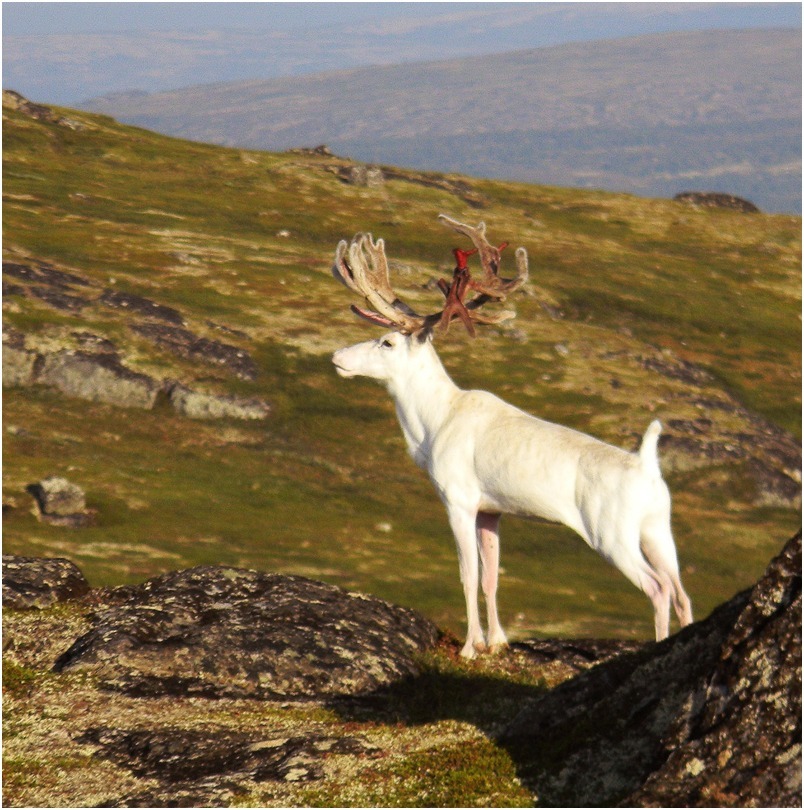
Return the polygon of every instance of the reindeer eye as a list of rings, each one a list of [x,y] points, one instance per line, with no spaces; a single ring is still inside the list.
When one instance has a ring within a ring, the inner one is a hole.
[[[381,341],[380,346],[383,348],[392,348],[393,344],[391,340],[387,338]]]

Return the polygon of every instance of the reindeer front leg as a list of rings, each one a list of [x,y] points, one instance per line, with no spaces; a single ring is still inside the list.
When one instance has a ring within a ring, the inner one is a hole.
[[[488,622],[487,627],[489,648],[498,648],[507,645],[507,639],[499,621],[496,600],[498,580],[500,544],[499,539],[499,527],[500,515],[482,512],[478,512],[476,520],[477,540],[482,566],[482,572],[481,583],[486,601]]]
[[[461,653],[462,657],[473,658],[477,652],[486,649],[485,641],[479,618],[478,605],[478,591],[479,569],[476,523],[475,514],[461,507],[447,505],[449,520],[455,538],[459,561],[460,576],[465,595],[468,627],[466,641]]]

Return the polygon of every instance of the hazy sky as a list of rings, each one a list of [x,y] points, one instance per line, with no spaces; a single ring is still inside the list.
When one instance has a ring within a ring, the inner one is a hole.
[[[111,2],[88,3],[78,2],[3,2],[3,34],[16,35],[162,30],[201,30],[213,28],[249,29],[269,26],[295,28],[308,26],[312,23],[323,25],[332,22],[354,22],[369,13],[373,16],[436,15],[453,5],[449,3],[325,3],[235,2]]]
[[[7,36],[124,31],[175,30],[183,31],[216,28],[252,29],[261,27],[286,28],[320,27],[330,23],[351,23],[364,19],[436,16],[453,11],[492,6],[488,3],[326,3],[224,2],[197,3],[147,2],[94,3],[72,2],[8,2],[3,2],[3,35]],[[629,10],[654,6],[655,14],[641,14],[643,28],[650,30],[653,17],[657,31],[669,27],[737,27],[796,26],[801,24],[801,3],[786,3],[627,3],[606,5],[620,5],[623,20]],[[670,8],[677,12],[671,20],[666,13]],[[610,36],[610,30],[601,30],[601,36]],[[562,4],[543,3],[544,6],[567,6]],[[596,5],[578,3],[579,11],[585,6]]]

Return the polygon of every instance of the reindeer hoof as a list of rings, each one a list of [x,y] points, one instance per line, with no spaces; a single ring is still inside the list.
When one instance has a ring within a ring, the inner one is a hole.
[[[488,650],[484,641],[473,642],[468,639],[460,654],[461,656],[468,659],[472,659],[476,657],[478,653],[482,653]]]

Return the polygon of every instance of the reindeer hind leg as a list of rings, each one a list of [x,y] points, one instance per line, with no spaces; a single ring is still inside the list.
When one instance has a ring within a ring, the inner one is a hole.
[[[642,528],[641,535],[641,549],[651,567],[669,583],[673,606],[681,627],[692,624],[693,618],[691,602],[681,582],[675,545],[669,525],[652,521],[646,521]]]

